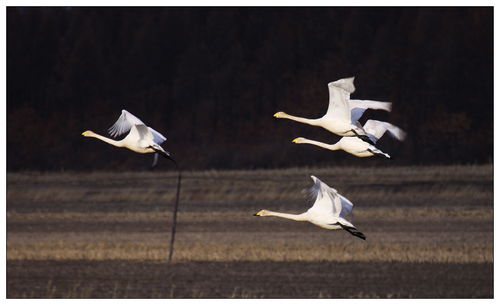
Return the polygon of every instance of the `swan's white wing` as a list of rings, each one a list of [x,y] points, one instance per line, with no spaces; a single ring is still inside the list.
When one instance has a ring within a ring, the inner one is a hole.
[[[329,104],[327,112],[325,116],[336,119],[340,119],[346,121],[351,121],[351,116],[348,101],[350,98],[350,93],[354,92],[355,88],[353,84],[354,77],[343,79],[328,83],[329,95]]]
[[[154,158],[153,162],[151,166],[151,168],[153,168],[157,165],[158,161],[158,155],[159,155],[158,153],[154,153]]]
[[[342,211],[342,206],[341,199],[338,194],[336,190],[330,187],[315,176],[311,176],[314,182],[314,186],[310,190],[311,194],[316,196],[316,199],[313,205],[309,210],[317,214],[338,216]]]
[[[153,136],[149,130],[149,128],[143,124],[139,124],[141,125],[133,125],[127,138],[134,136],[134,140],[136,140],[139,147],[141,147],[145,148],[151,146],[153,143]]]
[[[114,125],[111,126],[108,130],[111,136],[116,137],[125,133],[129,131],[133,125],[137,125],[141,124],[144,125],[144,123],[139,119],[127,111],[122,109],[122,113]]]
[[[353,203],[343,196],[339,194],[337,195],[339,195],[342,207],[342,210],[340,214],[340,217],[345,218],[351,215],[352,214],[353,204]]]
[[[329,83],[329,85],[337,87],[342,89],[348,93],[349,94],[353,93],[355,90],[354,81],[355,77],[349,77],[351,78],[346,78],[340,79],[336,81],[332,82]]]
[[[380,110],[384,110],[390,112],[392,108],[392,103],[390,102],[386,102],[370,100],[365,100],[349,99],[349,104],[351,108],[359,107],[360,108]]]
[[[153,140],[153,136],[146,125],[142,124],[140,125],[132,125],[128,134],[126,138],[130,141],[136,141],[138,142],[139,146],[146,147],[150,145]]]
[[[153,141],[157,144],[159,145],[165,141],[166,141],[166,137],[161,134],[153,129],[149,127],[148,128],[151,133],[153,137]]]
[[[392,136],[401,141],[403,141],[406,136],[406,132],[396,126],[389,123],[376,120],[367,120],[363,128],[366,132],[369,137],[375,142],[383,136],[387,130]]]
[[[392,103],[388,102],[384,102],[369,100],[349,100],[349,105],[351,113],[351,121],[354,123],[360,119],[363,114],[367,109],[384,110],[390,112],[392,108]]]

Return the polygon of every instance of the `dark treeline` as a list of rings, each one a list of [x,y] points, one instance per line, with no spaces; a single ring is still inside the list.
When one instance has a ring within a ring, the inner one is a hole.
[[[149,167],[153,155],[141,155],[80,135],[87,128],[104,135],[125,108],[168,137],[163,146],[172,152],[183,168],[263,168],[291,166],[477,163],[493,162],[493,8],[145,8],[20,8],[8,7],[7,15],[7,170],[87,170],[108,169],[135,170]],[[272,118],[276,110],[311,118],[323,116],[328,103],[327,82],[356,75],[354,98],[393,101],[393,112],[367,111],[362,119],[377,118],[394,123],[408,132],[407,141],[400,143],[386,135],[377,145],[395,158],[391,161],[378,158],[360,159],[343,152],[331,152],[314,146],[292,144],[291,140],[299,135],[333,144],[340,138],[320,128]],[[172,169],[168,160],[160,160],[159,169]]]

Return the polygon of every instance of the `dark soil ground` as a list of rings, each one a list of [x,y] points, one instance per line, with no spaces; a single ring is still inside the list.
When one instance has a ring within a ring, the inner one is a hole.
[[[376,263],[354,262],[343,263],[335,262],[213,262],[155,263],[128,261],[9,261],[7,265],[8,282],[7,289],[7,298],[208,298],[395,298],[493,298],[493,263],[466,264],[446,263],[412,263],[386,262]]]

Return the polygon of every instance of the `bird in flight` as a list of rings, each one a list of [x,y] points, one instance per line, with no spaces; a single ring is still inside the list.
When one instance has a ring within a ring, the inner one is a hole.
[[[83,136],[88,137],[93,137],[117,147],[124,147],[138,153],[154,153],[154,158],[152,167],[156,167],[158,160],[158,154],[159,154],[168,159],[169,159],[177,165],[176,161],[172,158],[172,154],[161,147],[161,145],[167,138],[152,128],[147,126],[138,118],[126,110],[122,110],[121,114],[117,121],[108,130],[110,135],[115,138],[123,134],[128,133],[122,140],[116,140],[105,137],[88,130],[82,133]]]
[[[343,150],[358,157],[370,157],[376,155],[382,156],[387,158],[391,158],[389,154],[383,152],[375,146],[356,137],[343,137],[337,142],[333,144],[329,144],[301,137],[297,137],[291,142],[298,144],[309,144],[314,145],[331,150]],[[398,127],[389,123],[376,120],[367,120],[363,127],[366,132],[366,135],[375,143],[387,132],[393,137],[402,142],[407,134],[404,131]]]
[[[266,210],[262,210],[254,214],[254,216],[273,216],[285,218],[297,221],[307,221],[322,228],[330,230],[337,230],[342,229],[359,238],[365,240],[366,236],[355,227],[347,218],[352,215],[353,204],[346,198],[338,193],[335,189],[330,187],[315,176],[310,176],[314,182],[313,186],[310,190],[311,195],[316,198],[312,207],[305,212],[300,214],[291,214]]]
[[[372,140],[367,136],[365,131],[358,120],[366,109],[378,109],[390,111],[392,103],[367,100],[350,100],[350,94],[354,92],[355,88],[353,82],[355,77],[350,77],[328,83],[329,95],[329,104],[326,114],[320,118],[316,119],[309,119],[290,115],[284,112],[276,112],[273,117],[288,119],[314,126],[318,126],[340,136],[346,136],[351,137],[355,136],[373,145]]]

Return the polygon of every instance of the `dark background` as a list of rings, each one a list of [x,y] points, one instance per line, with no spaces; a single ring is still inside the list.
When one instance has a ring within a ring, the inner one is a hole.
[[[493,161],[493,8],[392,8],[388,7],[246,8],[103,8],[7,7],[7,170],[138,170],[148,168],[153,157],[113,147],[96,139],[80,136],[88,128],[107,137],[107,130],[125,108],[168,138],[163,147],[172,152],[184,169],[221,168],[267,168],[301,166],[355,165],[359,166],[487,163]],[[401,143],[385,135],[377,145],[395,160],[357,158],[344,152],[333,152],[308,145],[294,145],[291,139],[301,136],[329,143],[335,143],[339,137],[320,128],[285,120],[273,119],[276,110],[308,118],[316,118],[325,114],[328,103],[327,82],[355,75],[356,91],[351,98],[392,101],[392,113],[368,110],[362,119],[377,118],[396,124],[409,132],[406,141]],[[169,161],[160,159],[159,170],[174,169]]]

